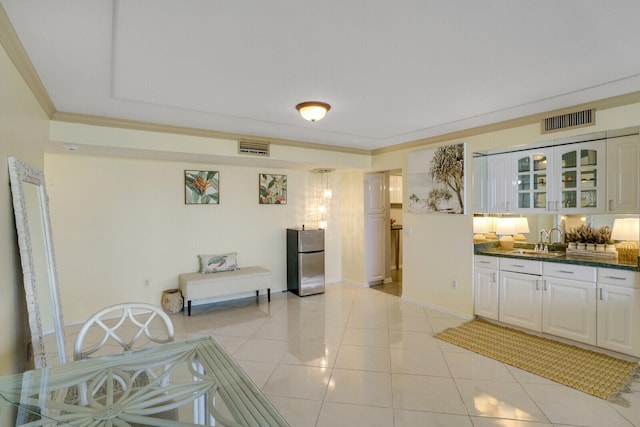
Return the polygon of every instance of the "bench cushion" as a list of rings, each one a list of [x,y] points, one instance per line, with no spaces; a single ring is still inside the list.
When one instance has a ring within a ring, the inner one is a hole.
[[[260,289],[270,289],[272,280],[270,271],[262,267],[254,266],[250,267],[245,267],[230,271],[204,274],[200,273],[187,273],[179,275],[179,285],[182,293],[186,301],[201,299],[259,290]]]

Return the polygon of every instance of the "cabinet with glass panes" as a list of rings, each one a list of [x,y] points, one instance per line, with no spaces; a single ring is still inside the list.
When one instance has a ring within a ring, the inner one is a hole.
[[[516,195],[515,211],[526,213],[542,212],[583,213],[604,213],[604,188],[599,181],[600,176],[604,177],[605,169],[605,147],[603,141],[590,142],[555,146],[512,153],[512,162],[515,173],[516,185]]]

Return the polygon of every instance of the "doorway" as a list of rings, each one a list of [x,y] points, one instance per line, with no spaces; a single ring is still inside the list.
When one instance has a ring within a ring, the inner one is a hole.
[[[382,232],[384,244],[377,256],[370,254],[367,262],[380,264],[375,270],[384,272],[384,280],[370,283],[370,288],[401,297],[402,291],[402,222],[403,190],[402,169],[381,172],[375,174],[383,182],[382,189],[382,194],[371,194],[371,187],[366,187],[365,199],[371,199],[383,200],[384,224]],[[374,233],[374,228],[368,228],[366,233]],[[367,239],[371,242],[371,235]]]

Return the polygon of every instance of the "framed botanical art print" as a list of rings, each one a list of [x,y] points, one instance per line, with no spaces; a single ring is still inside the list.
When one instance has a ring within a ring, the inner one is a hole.
[[[184,178],[185,182],[185,204],[219,204],[219,171],[209,171],[185,170],[185,174]]]
[[[263,174],[259,174],[259,204],[287,204],[287,175]]]

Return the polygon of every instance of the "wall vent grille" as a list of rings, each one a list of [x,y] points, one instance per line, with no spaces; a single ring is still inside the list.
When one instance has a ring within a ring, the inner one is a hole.
[[[238,154],[245,154],[270,157],[270,143],[263,141],[239,140],[238,143]]]
[[[589,109],[587,110],[579,111],[546,118],[542,120],[542,133],[548,133],[572,128],[595,125],[595,109]]]

